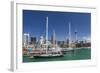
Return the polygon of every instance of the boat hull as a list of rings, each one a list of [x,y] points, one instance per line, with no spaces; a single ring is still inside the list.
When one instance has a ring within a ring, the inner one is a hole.
[[[63,57],[65,55],[62,54],[60,55],[46,55],[34,56],[34,58],[48,58],[59,57]]]

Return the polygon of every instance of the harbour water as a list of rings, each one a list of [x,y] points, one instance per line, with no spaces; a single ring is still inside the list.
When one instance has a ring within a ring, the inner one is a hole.
[[[82,48],[80,49],[76,49],[73,51],[65,52],[67,53],[63,55],[65,56],[59,57],[53,57],[39,58],[31,58],[28,56],[23,56],[23,61],[24,63],[33,62],[41,62],[54,61],[61,61],[74,60],[82,60],[91,59],[91,48]]]

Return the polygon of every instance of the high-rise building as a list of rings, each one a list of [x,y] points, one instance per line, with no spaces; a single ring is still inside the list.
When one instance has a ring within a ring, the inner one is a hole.
[[[53,45],[53,47],[55,47],[57,43],[56,42],[55,34],[55,30],[53,30],[53,35],[51,37],[51,42]]]
[[[25,47],[29,44],[30,40],[30,36],[29,33],[24,33],[23,38],[23,44]]]
[[[36,37],[31,37],[30,40],[31,44],[36,44],[36,40],[37,42]]]
[[[39,41],[40,45],[42,45],[44,44],[44,37],[42,36],[40,36],[40,43]]]

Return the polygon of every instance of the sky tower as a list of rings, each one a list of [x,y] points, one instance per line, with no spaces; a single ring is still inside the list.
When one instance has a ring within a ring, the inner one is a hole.
[[[76,28],[75,31],[75,43],[77,43],[77,33],[78,33]]]

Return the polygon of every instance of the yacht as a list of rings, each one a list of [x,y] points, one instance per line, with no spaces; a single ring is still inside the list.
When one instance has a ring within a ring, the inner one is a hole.
[[[40,57],[62,57],[63,56],[62,49],[63,48],[58,47],[58,46],[55,40],[55,31],[53,31],[53,42],[51,43],[52,42],[48,40],[48,17],[46,17],[46,34],[45,43],[43,43],[44,39],[43,41],[43,37],[41,37],[39,47],[40,45],[38,53],[36,54],[33,53],[33,57],[35,58]],[[31,54],[32,54],[32,53],[31,52]]]

